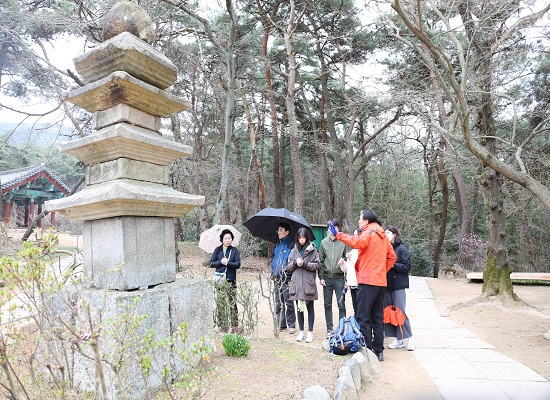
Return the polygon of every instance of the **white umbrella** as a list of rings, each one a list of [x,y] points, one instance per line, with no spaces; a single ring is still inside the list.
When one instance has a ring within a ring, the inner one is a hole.
[[[242,234],[235,228],[230,225],[215,225],[200,234],[199,247],[208,253],[213,253],[216,247],[220,246],[222,243],[220,239],[221,232],[225,229],[229,229],[233,233],[234,237],[232,244],[235,248],[239,243]]]

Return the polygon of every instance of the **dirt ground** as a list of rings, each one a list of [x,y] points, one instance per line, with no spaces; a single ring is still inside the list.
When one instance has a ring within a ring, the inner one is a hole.
[[[296,341],[294,336],[284,331],[279,339],[274,338],[268,301],[262,298],[259,304],[259,317],[258,338],[251,338],[251,348],[248,357],[242,359],[227,357],[221,345],[221,334],[216,335],[217,349],[215,360],[217,371],[213,373],[202,399],[302,399],[304,388],[318,384],[326,388],[331,396],[338,371],[347,357],[332,356],[320,348],[325,336],[326,329],[322,300],[315,301],[315,314],[314,341],[310,344]],[[515,286],[515,292],[525,302],[520,304],[503,304],[495,300],[486,300],[481,296],[481,284],[468,282],[463,278],[443,279],[427,279],[441,314],[449,317],[456,323],[471,331],[481,339],[495,346],[496,350],[525,364],[544,377],[550,380],[550,342],[542,335],[550,329],[550,286]],[[422,393],[422,398],[438,399],[442,397],[412,353],[404,349],[392,350],[386,349],[381,376],[362,388],[359,399],[410,399],[412,393]],[[257,272],[243,270],[238,272],[238,280],[256,281]],[[207,274],[206,268],[200,267],[194,273]],[[351,301],[347,295],[347,309],[352,310]],[[335,302],[332,310],[337,310]]]
[[[295,341],[296,334],[282,332],[279,339],[274,337],[272,319],[268,300],[260,296],[259,306],[259,321],[257,337],[250,337],[251,348],[247,358],[233,358],[227,356],[221,344],[222,334],[216,333],[215,338],[217,350],[214,359],[216,370],[209,376],[207,386],[201,399],[302,399],[304,389],[317,384],[323,386],[332,394],[338,370],[348,357],[332,356],[321,348],[321,343],[325,338],[326,329],[322,299],[315,302],[315,313],[314,342],[308,343]],[[514,286],[515,293],[522,299],[522,303],[504,304],[496,300],[486,299],[481,296],[481,283],[467,283],[465,278],[427,279],[441,315],[450,317],[455,323],[471,331],[481,339],[493,345],[496,350],[523,363],[550,381],[550,341],[542,335],[550,329],[550,286]],[[411,395],[422,393],[422,398],[439,399],[443,398],[412,353],[402,349],[392,350],[386,349],[381,375],[371,383],[364,385],[358,399],[411,399]],[[196,251],[186,247],[182,274],[210,278],[212,271],[202,265],[206,260],[204,253],[195,246]],[[238,273],[238,281],[258,282],[258,266],[268,267],[267,260],[243,259],[243,267]],[[82,247],[81,237],[63,235],[60,245]],[[334,299],[333,312],[336,326],[337,308]],[[352,310],[351,299],[347,296],[347,309]],[[318,286],[320,297],[323,291]]]

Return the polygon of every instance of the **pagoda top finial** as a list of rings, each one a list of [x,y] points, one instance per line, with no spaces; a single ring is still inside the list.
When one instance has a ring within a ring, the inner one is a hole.
[[[152,20],[144,9],[137,4],[124,0],[116,3],[106,15],[103,24],[103,32],[104,40],[107,40],[123,32],[128,32],[151,45],[155,38]]]

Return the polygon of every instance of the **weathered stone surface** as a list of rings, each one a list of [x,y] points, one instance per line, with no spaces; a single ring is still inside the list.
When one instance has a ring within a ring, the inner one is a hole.
[[[129,33],[124,32],[101,44],[89,51],[73,59],[77,72],[89,83],[94,82],[106,77],[116,71],[123,71],[160,89],[164,89],[170,86],[177,78],[176,67],[166,56],[148,44]]]
[[[355,400],[358,398],[356,389],[349,384],[350,380],[345,377],[340,377],[336,380],[334,393],[333,398],[335,400]]]
[[[352,358],[348,360],[344,363],[344,366],[346,366],[350,369],[353,380],[356,390],[360,390],[362,385],[361,384],[361,373],[360,366],[356,359]]]
[[[86,183],[89,185],[97,184],[117,179],[130,179],[134,180],[167,185],[169,181],[169,167],[152,164],[134,160],[130,160],[126,158],[120,158],[111,161],[89,166],[86,170]]]
[[[544,338],[550,340],[550,329],[545,333],[543,334]]]
[[[154,86],[135,78],[126,72],[121,71],[117,71],[104,78],[69,92],[64,95],[65,100],[91,112],[102,111],[120,104],[125,104],[156,116],[163,117],[186,109],[190,106],[189,102],[183,100]]]
[[[339,378],[343,378],[342,377],[346,379],[346,385],[356,390],[357,389],[354,382],[352,372],[349,366],[343,365],[345,366],[343,366],[339,368],[339,372],[338,374]]]
[[[204,204],[204,196],[187,194],[175,190],[164,185],[153,184],[123,179],[116,180],[89,186],[71,196],[46,202],[45,207],[49,212],[56,211],[76,221],[85,221],[124,216],[152,216],[176,218],[181,216],[196,207]]]
[[[121,123],[100,130],[86,137],[71,141],[63,142],[59,144],[60,151],[75,156],[86,164],[95,164],[112,160],[122,157],[166,166],[179,157],[192,155],[192,147],[166,139],[152,131],[125,123]]]
[[[124,217],[85,221],[83,227],[84,251],[84,274],[92,287],[100,289],[132,290],[174,281],[176,277],[176,267],[175,240],[173,230],[173,220],[169,218]]]
[[[136,4],[128,1],[119,1],[112,7],[106,15],[103,24],[103,32],[104,40],[109,39],[123,32],[127,32],[131,33],[149,44],[153,42],[155,38],[154,27],[152,21],[147,13],[143,8]]]
[[[372,375],[379,376],[382,372],[381,366],[379,361],[375,354],[370,350],[365,348],[366,347],[361,347],[359,351],[365,358],[367,361]]]
[[[330,395],[328,391],[326,389],[319,385],[315,385],[307,388],[304,391],[304,400],[330,400]]]
[[[153,340],[158,341],[167,339],[177,328],[173,321],[176,320],[188,322],[189,338],[185,345],[187,349],[200,338],[210,336],[213,330],[212,305],[212,287],[208,281],[192,279],[178,279],[177,281],[150,289],[127,292],[116,292],[100,290],[80,290],[77,299],[71,292],[71,299],[75,300],[76,310],[82,315],[87,315],[86,307],[89,308],[95,332],[101,332],[99,347],[104,360],[102,365],[110,399],[143,399],[146,393],[145,381],[139,365],[135,359],[135,349],[139,347],[139,340],[145,337],[145,332],[149,330],[153,332]],[[95,391],[95,368],[94,355],[88,341],[81,341],[81,354],[71,345],[70,359],[74,358],[74,386],[81,391]],[[179,359],[176,349],[162,348],[154,350],[153,365],[153,372],[147,379],[147,385],[151,393],[165,388],[159,375],[164,364],[169,365],[175,377],[184,372],[185,364],[175,361]],[[126,314],[133,317],[146,316],[135,333],[125,335],[126,326],[123,322]],[[123,364],[118,378],[106,361],[112,361],[121,358]],[[54,311],[62,315],[72,312],[65,301],[54,302],[57,307]],[[85,334],[90,332],[89,324],[80,325],[77,321],[76,331]],[[125,341],[122,346],[113,339],[114,334]],[[190,310],[194,315],[187,313],[182,315],[178,314],[181,310]],[[88,320],[80,318],[80,322]]]
[[[183,323],[187,323],[188,331],[188,344],[198,341],[202,337],[212,332],[214,327],[213,308],[212,300],[213,298],[211,282],[206,280],[190,279],[177,279],[174,283],[163,285],[168,293],[170,304],[170,321],[172,329],[174,330]],[[180,373],[186,368],[182,361],[175,352],[172,356],[171,362],[175,373]],[[182,286],[186,286],[186,290],[181,289]]]
[[[369,364],[363,353],[359,352],[356,352],[352,357],[352,359],[355,359],[358,363],[360,367],[361,378],[362,384],[365,383],[372,382],[373,378],[369,365]]]
[[[147,129],[155,132],[159,132],[161,125],[161,121],[160,117],[153,116],[145,112],[129,106],[125,104],[119,104],[111,108],[102,111],[98,111],[93,114],[92,121],[92,129],[97,130],[119,123],[127,123]]]

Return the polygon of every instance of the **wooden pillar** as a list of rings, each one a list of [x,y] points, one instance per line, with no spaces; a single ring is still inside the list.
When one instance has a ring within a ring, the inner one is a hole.
[[[29,225],[29,203],[25,203],[24,208],[25,208],[24,217],[24,222],[23,226],[26,227],[30,226]]]
[[[29,210],[29,214],[28,223],[26,224],[27,228],[34,220],[35,214],[35,207],[34,198],[31,198],[30,201]]]
[[[11,208],[11,201],[7,199],[5,200],[4,201],[4,222],[6,226],[9,225],[10,220]]]
[[[37,207],[37,216],[41,214],[42,212],[42,203],[39,203]],[[42,219],[39,219],[37,222],[37,227],[40,228],[42,227]]]
[[[50,222],[52,226],[55,226],[56,224],[56,212],[51,212],[50,215]]]

